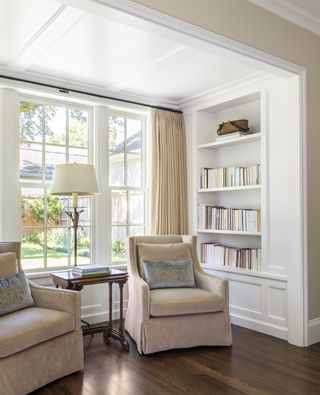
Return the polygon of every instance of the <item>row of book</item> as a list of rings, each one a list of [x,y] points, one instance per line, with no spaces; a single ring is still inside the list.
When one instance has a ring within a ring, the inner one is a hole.
[[[261,263],[261,249],[257,248],[240,248],[225,246],[221,244],[212,242],[214,243],[201,243],[201,262],[209,266],[220,267],[226,267],[238,269],[246,269],[248,270],[259,271]]]
[[[260,210],[246,209],[226,208],[208,204],[198,204],[198,228],[201,229],[227,230],[236,231],[260,232],[261,228],[261,214]]]
[[[218,188],[238,186],[257,185],[261,184],[261,164],[245,167],[210,168],[201,168],[200,173],[200,189],[205,189]]]
[[[111,270],[108,266],[98,265],[82,265],[78,266],[75,266],[72,268],[72,272],[82,277],[93,277],[102,276],[106,275],[111,274]]]

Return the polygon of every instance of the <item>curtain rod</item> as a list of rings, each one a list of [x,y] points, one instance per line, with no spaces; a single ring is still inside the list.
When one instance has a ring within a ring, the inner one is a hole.
[[[159,106],[157,106],[131,100],[117,98],[94,93],[87,92],[75,89],[71,89],[57,86],[49,84],[24,79],[16,77],[12,77],[0,74],[0,78],[21,82],[37,85],[45,87],[57,89],[60,93],[64,93],[68,94],[70,92],[82,94],[91,96],[99,98],[108,99],[116,101],[121,102],[132,104],[145,107],[153,108],[161,110],[168,111],[176,113],[181,113],[183,111],[170,108]]]

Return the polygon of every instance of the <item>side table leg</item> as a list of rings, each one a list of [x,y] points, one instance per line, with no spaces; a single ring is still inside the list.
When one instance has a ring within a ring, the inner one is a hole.
[[[129,349],[129,344],[125,337],[124,336],[124,327],[123,308],[123,289],[124,283],[120,282],[122,283],[119,283],[120,297],[120,316],[119,335],[119,339],[121,344],[123,345],[124,349],[128,351]]]
[[[109,317],[108,328],[105,330],[104,335],[104,340],[109,343],[108,339],[112,333],[113,324],[112,323],[112,308],[113,304],[112,291],[112,282],[109,282]]]

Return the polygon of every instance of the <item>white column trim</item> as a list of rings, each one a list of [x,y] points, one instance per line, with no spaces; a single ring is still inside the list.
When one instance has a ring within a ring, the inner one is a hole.
[[[111,213],[111,199],[108,180],[109,174],[109,167],[108,154],[109,150],[108,131],[109,108],[106,106],[95,106],[94,111],[94,163],[96,168],[100,194],[95,199],[95,209],[93,214],[94,222],[93,228],[95,233],[93,251],[94,251],[93,258],[95,264],[104,264],[109,265],[111,261],[111,227],[110,223]]]
[[[20,240],[21,205],[20,200],[21,195],[19,181],[19,99],[16,91],[11,89],[1,89],[0,94],[0,185],[0,240],[4,241],[9,240]]]

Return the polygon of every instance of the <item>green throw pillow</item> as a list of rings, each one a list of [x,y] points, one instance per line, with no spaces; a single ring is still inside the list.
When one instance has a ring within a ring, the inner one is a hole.
[[[30,288],[26,277],[24,272],[20,272],[20,273],[12,275],[4,279],[0,279],[0,316],[34,305],[34,301],[33,301]]]
[[[144,268],[146,281],[151,289],[164,288],[172,288],[187,287],[191,288],[195,287],[195,281],[194,276],[193,265],[192,260],[158,261],[150,261],[144,260]]]

